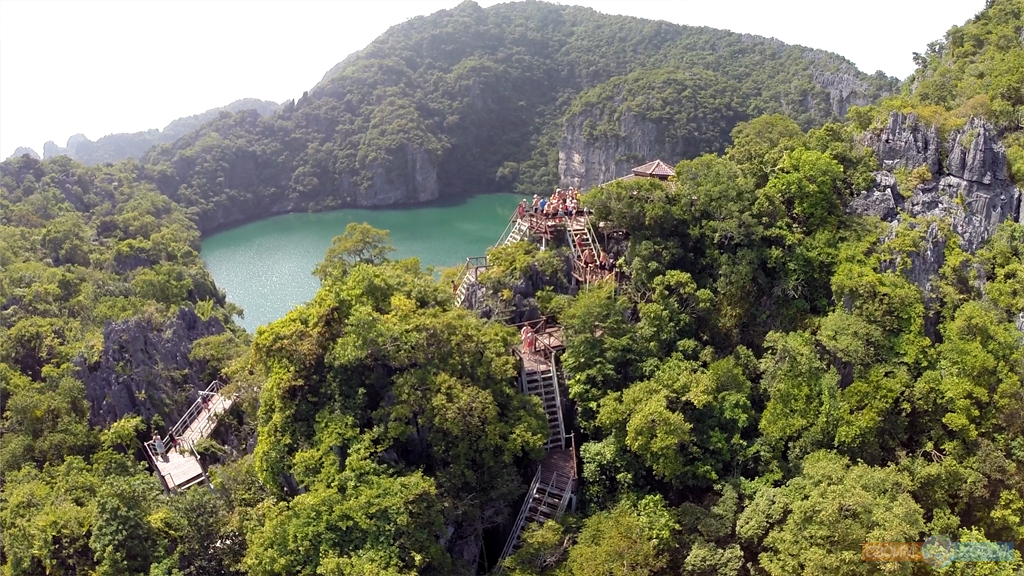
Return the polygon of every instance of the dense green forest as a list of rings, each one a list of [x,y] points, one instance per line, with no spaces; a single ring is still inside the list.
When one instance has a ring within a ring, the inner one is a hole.
[[[964,251],[946,219],[902,217],[896,226],[849,211],[853,199],[873,183],[878,164],[863,135],[881,129],[891,111],[913,112],[947,133],[980,116],[998,130],[1013,180],[1023,183],[1024,1],[994,0],[987,9],[918,56],[919,68],[898,96],[851,110],[846,124],[743,110],[723,152],[680,161],[672,181],[625,180],[590,190],[582,200],[608,228],[625,231],[620,264],[629,281],[570,294],[565,282],[553,281],[535,300],[566,329],[564,358],[582,467],[577,513],[531,529],[504,569],[511,575],[653,575],[926,574],[925,564],[862,562],[862,542],[916,542],[941,533],[955,540],[1014,542],[1014,562],[952,564],[945,573],[1013,575],[1024,569],[1024,340],[1014,321],[1024,310],[1024,226],[1006,220],[977,252]],[[495,558],[479,558],[480,543],[501,539],[548,432],[539,403],[515,392],[514,330],[455,306],[450,286],[412,260],[394,261],[386,232],[353,223],[334,242],[316,271],[322,285],[314,299],[250,336],[231,322],[238,311],[216,287],[198,255],[201,190],[190,196],[160,194],[175,168],[132,161],[89,167],[62,156],[44,161],[23,157],[0,163],[0,563],[4,574],[199,575],[469,575]],[[140,446],[213,377],[239,395],[219,434],[199,448],[215,488],[163,494]],[[234,130],[291,129],[285,114],[342,113],[314,95],[270,122],[245,114],[221,118],[199,133],[204,146],[175,152],[196,166],[193,182],[214,185],[235,159],[254,158]],[[524,242],[495,251],[484,282],[496,291],[529,275],[557,276],[557,254]],[[941,266],[926,291],[912,279],[934,229],[944,241]],[[743,99],[747,80],[724,69],[686,79]],[[363,127],[369,135],[416,128],[384,116]],[[597,68],[615,60],[615,50],[580,50]],[[593,13],[532,3],[500,10],[548,10],[565,15]],[[132,392],[131,410],[113,405],[109,397],[122,388]],[[354,57],[338,74],[369,65]],[[424,131],[423,146],[447,146]],[[658,85],[681,86],[668,71]],[[687,115],[666,101],[666,114]],[[341,90],[328,80],[316,90]]]
[[[708,117],[709,125],[683,151],[691,157],[705,151],[723,151],[733,124],[762,113],[780,112],[795,118],[804,128],[842,116],[850,104],[866,104],[894,90],[896,81],[879,74],[868,77],[840,56],[758,37],[604,14],[588,9],[535,2],[509,3],[484,9],[470,1],[455,8],[400,24],[333,69],[324,80],[296,102],[287,102],[279,113],[263,119],[244,113],[220,118],[177,142],[153,149],[145,159],[163,192],[185,207],[204,231],[278,212],[320,210],[348,205],[377,205],[470,193],[497,191],[540,192],[558,184],[558,145],[566,112],[602,97],[608,107],[619,85],[674,70],[673,82],[650,81],[642,89],[656,104],[636,110],[665,125],[669,136],[682,135]]]

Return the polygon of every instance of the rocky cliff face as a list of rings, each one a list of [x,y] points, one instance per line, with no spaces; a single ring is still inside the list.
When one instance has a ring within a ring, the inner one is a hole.
[[[730,134],[736,123],[748,119],[750,111],[772,108],[721,74],[689,69],[640,69],[627,76],[614,78],[578,96],[565,120],[558,148],[560,185],[585,189],[627,175],[632,168],[658,157],[671,164],[706,153],[721,153],[730,139]],[[776,112],[784,112],[806,124],[815,119],[844,117],[851,106],[870,104],[873,100],[873,93],[865,80],[847,71],[815,72],[809,80],[814,84],[796,105],[783,103]],[[830,55],[814,52],[803,55],[811,59],[829,59]]]
[[[934,217],[950,221],[953,230],[961,237],[961,247],[972,252],[981,246],[1004,220],[1020,221],[1022,191],[1009,180],[1005,148],[999,143],[994,127],[974,117],[963,128],[951,132],[945,144],[945,155],[937,130],[920,122],[914,114],[907,115],[893,112],[881,133],[868,133],[863,142],[873,149],[882,169],[876,175],[874,187],[860,195],[850,206],[850,212],[875,215],[889,222],[897,222],[903,217]],[[931,180],[918,184],[911,190],[900,190],[894,173],[898,170],[912,170],[921,166],[927,167],[932,176]]]
[[[201,320],[192,309],[181,308],[174,319],[162,325],[156,325],[152,320],[139,318],[107,324],[103,333],[104,344],[98,360],[90,364],[80,356],[76,361],[77,375],[85,384],[87,399],[91,405],[90,422],[93,426],[105,427],[127,414],[137,414],[148,420],[158,413],[168,426],[173,425],[209,383],[201,381],[199,376],[205,368],[205,363],[192,361],[189,356],[193,343],[198,339],[223,332],[224,326],[215,318]]]
[[[851,106],[863,106],[871,104],[873,100],[863,79],[855,77],[847,72],[816,72],[813,76],[813,82],[819,86],[827,95],[832,115],[837,118],[844,118]],[[820,53],[814,52],[809,57],[820,57]]]
[[[425,202],[439,198],[438,169],[436,160],[425,148],[410,144],[403,144],[393,153],[388,161],[370,164],[361,175],[323,171],[312,174],[304,173],[289,174],[274,166],[276,159],[269,159],[248,151],[238,151],[220,182],[222,197],[231,197],[240,189],[262,186],[287,192],[283,194],[265,193],[256,198],[234,203],[211,203],[194,215],[197,225],[204,234],[275,215],[299,212],[320,211],[353,207],[378,207],[404,203]],[[162,191],[176,201],[182,202],[180,191],[175,184],[164,187],[158,179]],[[256,181],[260,175],[266,176],[275,172],[278,179],[272,186]],[[184,163],[174,169],[185,175],[194,168]],[[333,192],[329,195],[321,193],[326,188]]]
[[[437,175],[438,168],[436,163],[425,149],[409,144],[403,144],[397,158],[387,165],[375,164],[370,171],[372,178],[370,185],[353,190],[347,194],[355,194],[357,206],[382,206],[405,202],[422,202],[437,199],[439,194]]]
[[[918,252],[898,256],[889,269],[899,269],[899,259],[908,258],[910,265],[904,269],[906,277],[923,291],[929,314],[925,322],[926,335],[935,339],[938,319],[933,310],[938,298],[937,287],[934,281],[943,265],[949,234],[943,234],[938,222],[948,222],[964,250],[972,252],[982,246],[1005,220],[1020,221],[1022,192],[1008,178],[1005,148],[999,142],[993,127],[974,117],[964,127],[949,134],[944,146],[935,127],[925,125],[913,114],[892,113],[882,132],[865,134],[864,142],[873,149],[880,165],[873,188],[863,193],[850,204],[849,212],[876,216],[891,224],[890,232],[884,241],[892,239],[901,223],[909,218],[926,217],[936,219],[926,223]],[[918,184],[911,190],[901,190],[893,172],[926,166],[933,177],[929,181]],[[1024,327],[1024,315],[1019,326]]]
[[[636,114],[626,114],[621,118],[618,135],[589,139],[585,127],[588,123],[600,125],[609,121],[604,113],[581,113],[567,120],[562,138],[559,144],[559,179],[562,186],[586,189],[629,174],[631,169],[652,159],[659,158],[673,164],[682,158],[677,143],[667,143],[656,124]]]

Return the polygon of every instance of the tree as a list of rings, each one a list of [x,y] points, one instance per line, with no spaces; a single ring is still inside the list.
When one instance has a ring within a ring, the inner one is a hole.
[[[786,151],[794,149],[801,144],[805,136],[803,130],[791,119],[780,114],[771,114],[757,117],[749,121],[737,124],[731,134],[732,144],[727,151],[727,157],[742,167],[754,181],[756,188],[764,186]]]
[[[375,229],[367,223],[358,223],[352,222],[347,225],[344,233],[334,238],[326,253],[324,261],[316,266],[314,272],[322,281],[338,275],[357,263],[378,264],[385,261],[388,254],[395,251],[389,240],[389,232]]]
[[[568,565],[574,575],[629,576],[639,576],[656,574],[668,564],[669,555],[675,545],[673,536],[678,527],[660,496],[648,496],[634,503],[623,501],[609,511],[600,512],[587,519],[584,523],[577,542],[569,551]]]
[[[888,573],[911,574],[914,567],[909,563],[881,563],[861,561],[863,542],[918,542],[925,527],[922,511],[911,495],[912,479],[893,467],[877,468],[862,464],[850,465],[848,460],[832,452],[821,451],[808,455],[802,464],[801,473],[781,487],[764,487],[758,490],[752,502],[740,515],[737,526],[737,535],[760,551],[757,564],[770,575],[805,574],[875,574]]]

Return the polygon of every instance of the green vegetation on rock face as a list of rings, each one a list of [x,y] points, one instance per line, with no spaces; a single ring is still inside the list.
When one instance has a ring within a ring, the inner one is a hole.
[[[657,145],[662,148],[670,147],[675,149],[674,157],[693,157],[705,152],[722,152],[729,139],[729,132],[738,121],[746,118],[746,102],[741,98],[739,85],[716,74],[697,69],[671,69],[643,69],[625,76],[620,76],[581,93],[573,102],[567,112],[568,117],[582,114],[603,119],[599,124],[590,119],[583,126],[583,138],[589,141],[604,138],[620,138],[626,135],[621,133],[624,117],[637,117],[656,123],[659,127]],[[643,163],[647,159],[637,158],[636,163]]]
[[[247,337],[229,322],[235,308],[226,303],[199,259],[199,232],[181,208],[156,191],[137,162],[89,168],[62,156],[42,163],[32,158],[16,158],[0,164],[0,404],[3,414],[3,439],[0,443],[0,529],[3,533],[4,572],[11,574],[71,573],[140,574],[188,567],[216,574],[232,564],[237,550],[229,543],[217,554],[208,554],[206,543],[236,539],[219,498],[206,491],[196,491],[178,500],[164,498],[145,464],[139,462],[141,442],[152,436],[151,428],[166,431],[164,422],[128,415],[103,430],[109,396],[137,376],[146,384],[130,402],[135,411],[176,403],[176,393],[188,386],[189,376],[179,372],[173,358],[162,357],[156,335],[167,329],[190,345],[182,317],[223,329],[216,342],[206,339],[208,357],[195,365],[218,377],[246,347]]]
[[[315,574],[333,565],[350,567],[367,563],[408,573],[447,574],[472,571],[483,531],[515,515],[514,500],[524,488],[514,465],[539,455],[548,430],[540,409],[509,384],[515,375],[514,358],[507,352],[516,334],[498,323],[484,323],[466,310],[452,310],[451,291],[420,270],[419,261],[385,261],[387,237],[359,225],[351,225],[330,249],[327,262],[318,271],[325,283],[314,300],[278,321],[258,329],[253,348],[255,362],[266,381],[260,397],[259,439],[254,456],[255,470],[265,485],[281,489],[283,477],[291,474],[306,492],[267,511],[264,526],[251,537],[245,565],[254,574]],[[326,519],[321,516],[326,505],[331,511]]]
[[[907,82],[910,92],[923,103],[938,105],[950,110],[960,109],[966,113],[984,116],[1000,128],[1015,130],[1024,129],[1024,23],[1024,3],[1020,0],[992,0],[986,10],[962,26],[952,26],[943,39],[930,43],[924,54],[915,54],[916,71]]]
[[[146,157],[161,190],[187,208],[203,230],[281,212],[418,201],[438,196],[488,191],[538,192],[555,186],[558,176],[558,145],[567,112],[596,106],[614,108],[620,99],[629,111],[665,125],[664,139],[682,138],[678,153],[688,156],[723,148],[734,122],[765,112],[787,113],[806,128],[844,114],[850,104],[867,104],[895,88],[892,79],[867,76],[838,56],[757,37],[602,14],[588,9],[539,3],[510,3],[484,9],[469,1],[455,8],[400,24],[335,68],[318,86],[266,119],[244,113],[218,119],[173,144],[156,148]]]
[[[830,124],[805,134],[789,119],[768,116],[738,126],[726,154],[679,162],[674,182],[622,180],[591,190],[584,200],[609,227],[630,231],[627,260],[632,278],[621,294],[596,288],[580,294],[559,312],[569,344],[564,356],[570,396],[578,403],[586,519],[561,529],[564,539],[577,541],[564,555],[542,530],[528,555],[515,558],[517,568],[537,557],[557,558],[558,574],[713,574],[883,573],[883,565],[862,563],[860,544],[869,541],[918,541],[934,533],[955,538],[1024,541],[1024,455],[1019,411],[1024,409],[1024,342],[1013,320],[1024,308],[1020,278],[1021,225],[1007,221],[976,256],[962,252],[947,223],[935,223],[945,241],[945,266],[935,278],[937,299],[913,282],[930,222],[910,219],[889,232],[877,219],[846,215],[844,210],[875,163],[853,127]],[[677,504],[670,508],[675,531],[650,508],[633,520],[624,510],[653,497]],[[640,534],[657,526],[670,531],[668,540]],[[887,571],[911,574],[911,566],[896,565]]]

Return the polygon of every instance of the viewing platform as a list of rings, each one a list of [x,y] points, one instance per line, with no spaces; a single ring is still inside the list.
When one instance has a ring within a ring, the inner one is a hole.
[[[215,381],[205,390],[200,392],[200,397],[184,415],[165,438],[160,438],[164,449],[162,454],[157,450],[156,440],[144,444],[151,463],[157,471],[167,491],[177,491],[199,484],[205,483],[207,479],[195,448],[195,443],[209,436],[218,423],[218,417],[232,407],[235,397],[219,394],[223,385],[219,381]]]

